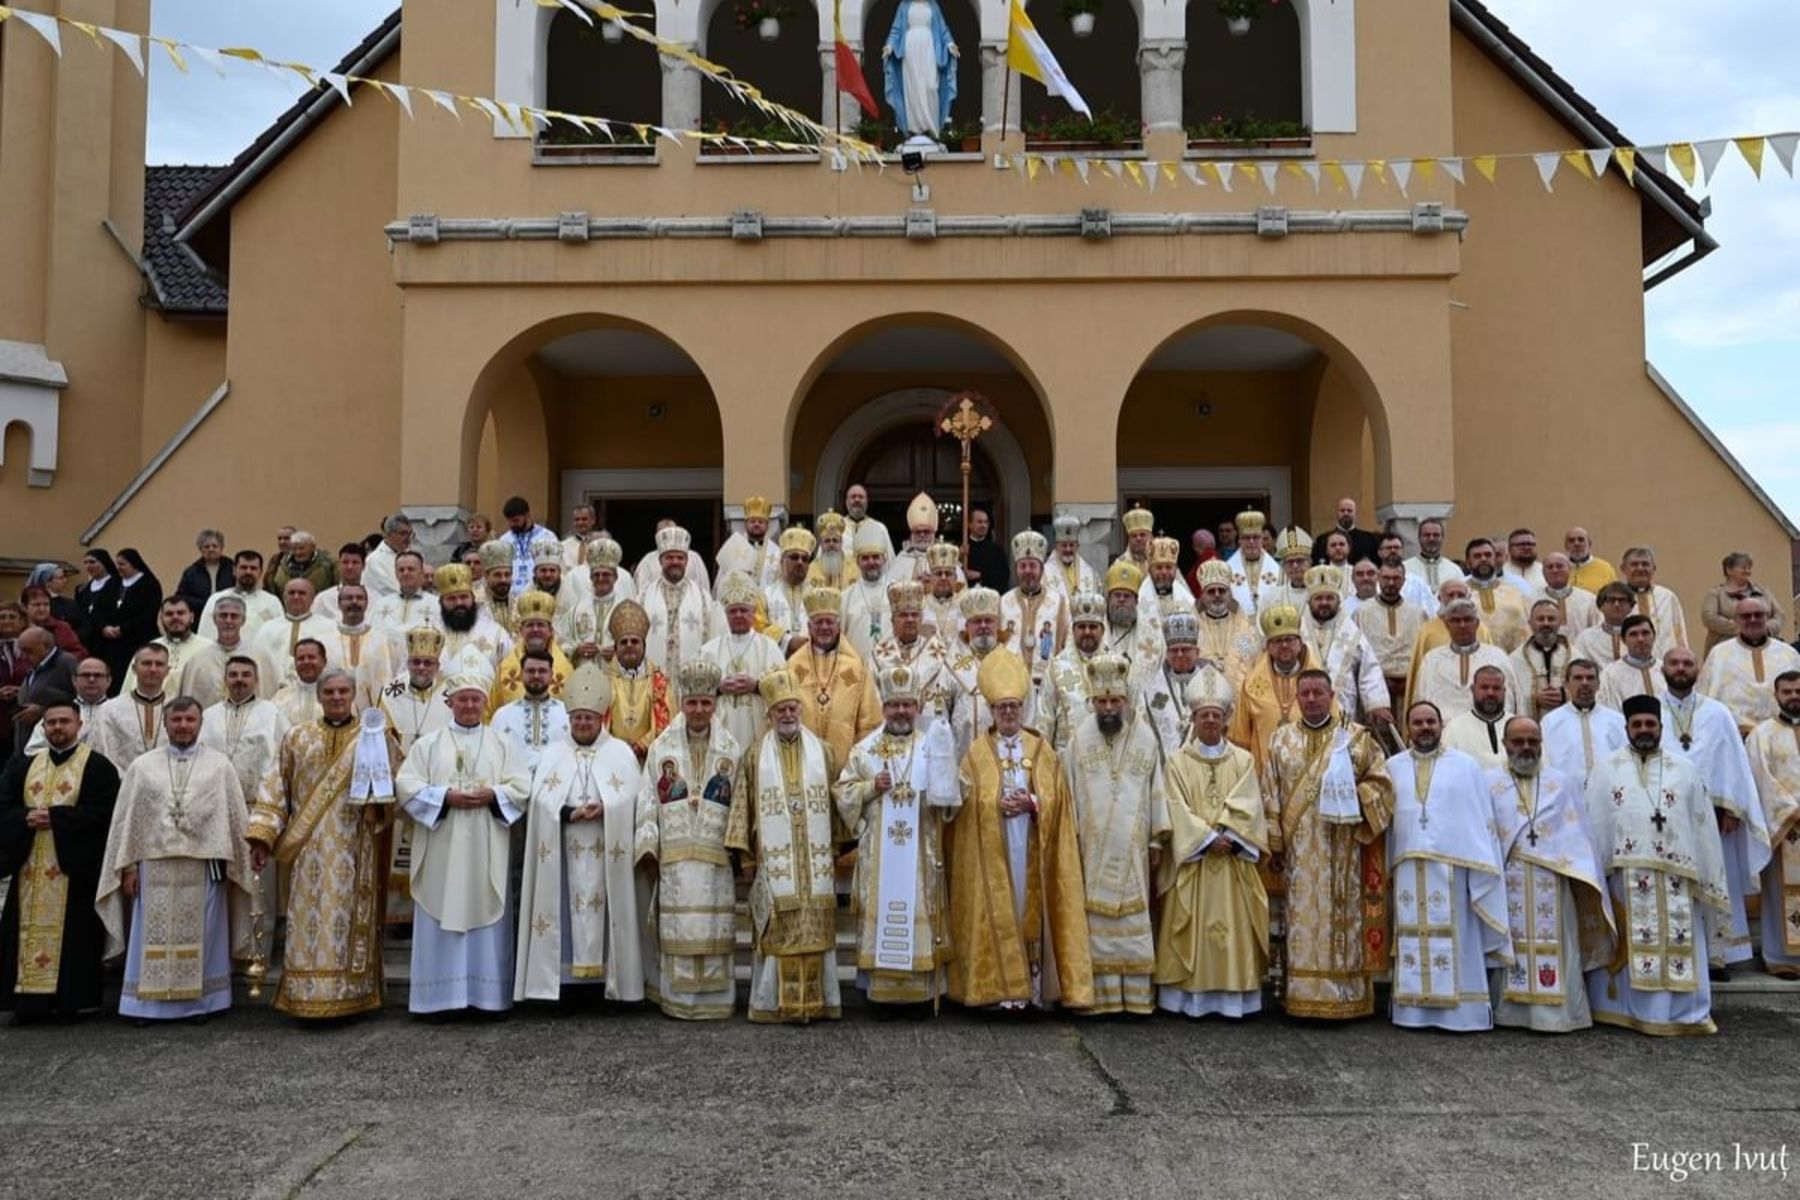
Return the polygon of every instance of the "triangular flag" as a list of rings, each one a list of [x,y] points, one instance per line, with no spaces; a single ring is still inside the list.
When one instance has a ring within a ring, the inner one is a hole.
[[[574,13],[590,26],[594,23],[592,18],[581,5],[572,0],[552,0],[548,3],[543,0],[539,0],[539,5],[543,7],[562,7]]]
[[[1228,194],[1233,191],[1231,164],[1220,165],[1216,163],[1207,162],[1205,165],[1209,173]]]
[[[228,47],[219,49],[219,54],[258,64],[266,62],[265,57],[258,51],[253,48],[243,47]]]
[[[333,72],[326,72],[321,75],[321,79],[331,87],[340,97],[346,106],[351,106],[352,102],[350,96],[349,81],[345,75]]]
[[[1581,175],[1590,179],[1594,177],[1591,163],[1586,152],[1578,151],[1570,151],[1563,154],[1562,159]]]
[[[1132,180],[1140,186],[1144,186],[1144,179],[1141,171],[1138,165],[1135,161],[1126,161],[1125,166],[1127,173],[1131,176]]]
[[[1386,182],[1386,160],[1372,159],[1367,162],[1368,169],[1378,182]]]
[[[460,112],[451,93],[435,89],[423,89],[426,95],[442,108],[460,121]]]
[[[1235,168],[1247,182],[1253,185],[1258,181],[1258,175],[1252,164],[1245,162],[1235,163]]]
[[[1058,169],[1067,175],[1073,177],[1078,174],[1075,163],[1075,159],[1072,157],[1061,158],[1058,164]]]
[[[1300,164],[1300,169],[1310,180],[1317,194],[1321,188],[1321,169],[1318,161],[1310,160]]]
[[[179,44],[169,39],[160,37],[153,37],[149,39],[163,48],[171,62],[180,73],[187,74],[187,69],[186,61],[180,52]]]
[[[1028,181],[1034,181],[1041,167],[1041,159],[1036,156],[1029,156],[1027,159],[1027,176]]]
[[[1088,182],[1089,174],[1091,168],[1089,161],[1085,158],[1077,158],[1072,160],[1080,177],[1084,184]]]
[[[1464,160],[1460,157],[1438,158],[1436,161],[1457,184],[1462,185],[1466,183],[1464,168]]]
[[[225,75],[223,57],[219,51],[198,46],[189,45],[187,49],[209,65],[222,79]]]
[[[1390,164],[1396,185],[1404,197],[1408,195],[1408,189],[1413,169],[1413,164],[1411,160],[1403,159],[1397,159]]]
[[[1701,163],[1703,182],[1709,184],[1712,176],[1723,156],[1728,144],[1727,139],[1715,139],[1697,143],[1696,148]]]
[[[1159,173],[1155,163],[1150,163],[1145,170],[1145,183],[1148,191],[1154,194],[1159,180]]]
[[[1593,177],[1597,179],[1604,175],[1615,151],[1610,147],[1587,151],[1586,155],[1590,171]]]
[[[1123,165],[1119,160],[1113,159],[1102,160],[1102,167],[1116,180],[1122,179],[1123,174]]]
[[[1694,145],[1687,143],[1672,143],[1667,148],[1668,160],[1673,163],[1687,185],[1692,186],[1695,180],[1695,154]]]
[[[1423,183],[1429,185],[1434,182],[1437,165],[1437,160],[1429,158],[1412,159],[1412,165],[1417,171]]]
[[[1190,163],[1183,163],[1180,169],[1195,187],[1206,187],[1205,181],[1201,175],[1198,164]]]
[[[1614,152],[1616,160],[1627,181],[1635,185],[1635,177],[1637,150],[1630,147],[1621,147]]]
[[[1175,183],[1177,180],[1177,173],[1175,168],[1175,164],[1168,162],[1163,162],[1159,164],[1161,172],[1170,183]]]
[[[1366,164],[1361,162],[1347,162],[1343,164],[1343,172],[1348,181],[1353,198],[1358,198],[1363,181],[1366,168]]]
[[[1346,174],[1342,166],[1336,160],[1323,162],[1321,165],[1325,173],[1337,186],[1341,190],[1347,189],[1348,185]]]
[[[1774,152],[1787,174],[1792,177],[1794,173],[1794,162],[1797,147],[1800,147],[1800,133],[1787,133],[1789,134],[1770,135],[1767,139],[1768,145]]]
[[[409,119],[413,119],[414,115],[411,100],[411,88],[404,85],[390,83],[383,86],[384,90],[396,100],[404,110]]]
[[[1023,181],[1025,177],[1026,161],[1026,156],[1022,153],[1015,153],[1011,159],[1011,165],[1013,170],[1018,173],[1018,177]]]
[[[1760,137],[1745,137],[1734,139],[1734,143],[1756,177],[1760,180],[1762,175],[1762,164],[1766,140]]]
[[[1271,194],[1275,194],[1279,164],[1270,162],[1257,163],[1257,168],[1261,175],[1263,184],[1266,190]]]
[[[101,48],[99,27],[87,22],[70,19],[69,23],[86,35],[93,41],[97,48]]]
[[[100,26],[98,28],[101,35],[116,45],[130,60],[141,76],[145,73],[145,65],[142,50],[142,36],[115,28]]]
[[[1533,154],[1543,184],[1547,191],[1553,191],[1553,179],[1562,161],[1561,156],[1554,152]],[[1477,163],[1479,167],[1480,160],[1478,158]]]
[[[1475,156],[1472,160],[1479,173],[1490,183],[1495,182],[1497,167],[1497,156],[1491,155]]]
[[[59,58],[62,54],[62,46],[59,27],[55,18],[43,14],[12,9],[11,14],[35,30],[49,45]]]

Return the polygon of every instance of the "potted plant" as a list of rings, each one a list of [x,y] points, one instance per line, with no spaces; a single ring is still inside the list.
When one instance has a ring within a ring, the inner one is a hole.
[[[893,151],[898,147],[900,140],[898,132],[891,124],[877,119],[865,117],[858,121],[854,131],[856,138],[885,152]]]
[[[1310,148],[1310,127],[1299,121],[1257,118],[1252,112],[1231,118],[1217,113],[1210,120],[1187,125],[1188,149],[1206,151],[1287,150]]]
[[[1218,11],[1225,17],[1229,31],[1234,36],[1244,36],[1249,33],[1253,23],[1262,16],[1265,9],[1280,0],[1217,0]]]
[[[966,152],[979,153],[981,149],[982,128],[979,117],[951,118],[941,132],[940,136],[943,143],[948,149]]]
[[[596,128],[579,128],[557,120],[538,132],[536,143],[537,156],[542,159],[634,158],[653,157],[657,151],[654,140],[647,142],[639,141],[629,129],[618,131],[611,138]]]
[[[780,35],[780,20],[793,15],[793,7],[789,0],[739,0],[734,9],[734,22],[739,32],[748,32],[754,29],[763,41],[775,41]]]
[[[817,153],[817,147],[805,143],[805,137],[778,120],[751,115],[734,120],[720,119],[713,124],[712,132],[724,136],[767,142],[790,143],[782,146],[758,145],[746,146],[723,140],[707,140],[702,143],[701,153],[708,157],[807,155]]]
[[[1090,120],[1076,113],[1054,120],[1043,119],[1025,129],[1028,146],[1060,152],[1097,151],[1115,151],[1132,148],[1141,144],[1141,126],[1107,107]]]
[[[1061,0],[1058,11],[1069,23],[1072,33],[1077,37],[1087,37],[1093,32],[1097,14],[1101,9],[1103,0]]]

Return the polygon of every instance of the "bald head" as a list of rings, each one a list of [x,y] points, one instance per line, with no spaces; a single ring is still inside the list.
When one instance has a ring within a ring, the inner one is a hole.
[[[53,635],[43,628],[33,626],[25,629],[18,638],[18,646],[23,655],[34,667],[41,663],[55,648],[55,641]]]

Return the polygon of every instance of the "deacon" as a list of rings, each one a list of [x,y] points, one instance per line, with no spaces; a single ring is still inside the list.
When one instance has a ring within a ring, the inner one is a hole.
[[[1395,1026],[1465,1032],[1490,1030],[1494,1022],[1485,969],[1490,959],[1509,964],[1513,958],[1502,855],[1496,834],[1490,790],[1481,766],[1469,755],[1442,744],[1442,718],[1434,704],[1421,700],[1407,711],[1410,748],[1388,759],[1387,770],[1393,786],[1393,815],[1387,838],[1389,889],[1393,898],[1393,982],[1390,1013]]]
[[[1753,596],[1737,601],[1734,617],[1737,636],[1719,642],[1708,652],[1696,686],[1703,693],[1727,705],[1743,735],[1777,714],[1776,698],[1770,681],[1786,672],[1800,670],[1800,651],[1770,635],[1769,604],[1763,597]]]
[[[1624,718],[1617,710],[1598,705],[1599,667],[1590,660],[1575,657],[1568,665],[1564,678],[1570,702],[1550,711],[1541,724],[1545,763],[1570,777],[1577,789],[1585,794],[1586,783],[1596,763],[1628,744]]]
[[[516,607],[518,638],[501,662],[493,678],[493,690],[490,700],[490,715],[525,694],[523,663],[526,653],[549,654],[552,666],[552,676],[549,689],[550,695],[559,697],[573,667],[554,637],[554,602],[546,593],[528,592],[519,597]],[[453,661],[461,663],[470,655],[466,646],[462,655]]]
[[[713,663],[697,656],[682,667],[678,677],[682,718],[655,739],[641,774],[636,807],[635,862],[650,862],[658,882],[652,917],[659,941],[658,961],[648,989],[665,1015],[684,1020],[727,1019],[734,1013],[736,996],[734,958],[736,949],[735,882],[726,836],[734,799],[743,786],[742,749],[714,715],[721,671]]]
[[[1014,536],[1011,545],[1017,586],[1005,593],[1000,602],[1000,626],[1004,641],[1024,660],[1032,680],[1034,701],[1055,655],[1066,645],[1069,633],[1069,610],[1066,596],[1044,585],[1045,560],[1049,551],[1043,535],[1029,529]],[[1033,720],[1032,705],[1028,705],[1027,720]]]
[[[734,571],[744,574],[758,590],[773,582],[777,575],[780,558],[779,550],[769,537],[772,509],[769,499],[761,496],[749,496],[743,502],[743,531],[734,531],[719,550],[716,559],[715,590],[721,587],[726,576]]]
[[[685,663],[700,658],[701,648],[724,626],[706,584],[689,575],[691,537],[686,530],[672,524],[658,532],[656,540],[661,575],[643,593],[642,605],[651,625],[645,642],[650,663],[674,677]]]
[[[1306,608],[1302,617],[1302,635],[1312,652],[1313,661],[1331,676],[1340,709],[1374,729],[1380,737],[1394,726],[1394,715],[1380,661],[1357,624],[1343,613],[1343,571],[1338,567],[1326,565],[1309,568],[1306,572]]]
[[[1393,815],[1394,797],[1382,750],[1367,730],[1334,713],[1330,677],[1321,670],[1304,669],[1294,684],[1299,720],[1276,728],[1268,740],[1267,771],[1272,790],[1265,798],[1270,850],[1286,896],[1285,1010],[1290,1016],[1341,1019],[1372,1015],[1374,1000],[1371,977],[1388,956],[1384,835]]]
[[[1639,613],[1633,613],[1622,622],[1621,627],[1625,648],[1623,656],[1602,669],[1599,696],[1599,703],[1622,711],[1624,700],[1636,695],[1646,695],[1659,700],[1667,688],[1659,668],[1658,640],[1654,620]]]
[[[842,633],[863,663],[871,662],[873,646],[891,633],[891,620],[887,602],[885,571],[886,564],[878,525],[866,523],[854,548],[857,578],[842,591]]]
[[[641,1002],[645,997],[645,933],[640,915],[648,905],[648,888],[635,873],[636,805],[641,782],[639,764],[631,746],[607,733],[603,716],[613,702],[607,673],[594,662],[577,666],[565,690],[570,739],[552,744],[541,759],[533,781],[523,868],[514,1001],[570,999],[574,993],[598,993],[611,1002]]]
[[[1094,995],[1076,818],[1070,810],[1061,767],[1049,745],[1021,724],[1030,678],[1017,655],[997,652],[984,658],[977,683],[993,715],[993,728],[980,730],[961,762],[958,780],[963,803],[945,830],[945,863],[949,897],[949,939],[955,951],[949,965],[947,992],[951,999],[970,1007],[1092,1007]]]
[[[1080,518],[1066,514],[1054,517],[1052,529],[1055,541],[1055,561],[1047,565],[1045,573],[1047,585],[1069,598],[1084,592],[1099,592],[1100,580],[1096,571],[1079,553],[1081,524]]]
[[[909,503],[906,516],[909,534],[908,540],[887,566],[885,578],[888,583],[915,581],[923,582],[929,575],[927,552],[936,539],[939,526],[939,514],[937,505],[927,493],[921,492]]]
[[[120,1014],[138,1021],[203,1017],[230,1008],[232,960],[250,952],[251,865],[247,840],[248,805],[230,759],[197,743],[202,716],[198,702],[182,696],[165,705],[166,744],[137,758],[123,775],[102,860],[96,904],[106,931],[106,957],[125,955]]]
[[[758,746],[767,727],[766,707],[757,690],[759,680],[770,671],[785,664],[785,657],[771,638],[753,628],[761,591],[749,576],[734,570],[720,575],[717,598],[724,611],[725,631],[704,645],[700,654],[720,668],[721,678],[717,717],[742,748],[750,749]]]
[[[1472,600],[1454,600],[1441,608],[1441,618],[1449,636],[1448,642],[1429,651],[1417,662],[1410,698],[1413,702],[1429,699],[1449,721],[1472,708],[1471,686],[1476,672],[1483,666],[1492,666],[1500,670],[1504,683],[1504,709],[1516,713],[1520,708],[1507,652],[1497,645],[1480,641],[1477,635],[1479,624],[1478,610]]]
[[[854,895],[858,917],[857,982],[872,1003],[913,1004],[937,1000],[943,993],[950,946],[946,924],[943,843],[945,823],[955,818],[962,802],[958,782],[955,744],[948,722],[935,722],[926,733],[917,723],[921,697],[918,674],[906,665],[882,670],[879,680],[884,725],[857,744],[833,788],[839,820],[858,841]]]
[[[1403,591],[1404,585],[1413,581],[1398,564],[1384,564],[1377,569],[1377,591],[1374,598],[1359,605],[1352,617],[1373,651],[1389,693],[1390,704],[1402,698],[1412,666],[1412,650],[1419,632],[1429,615],[1423,606],[1406,598]]]
[[[1093,984],[1092,1013],[1152,1013],[1156,999],[1152,978],[1156,967],[1151,909],[1152,883],[1171,829],[1164,787],[1163,760],[1175,747],[1161,748],[1149,722],[1136,720],[1131,711],[1130,663],[1118,655],[1104,654],[1087,663],[1091,713],[1077,728],[1067,756],[1063,758],[1081,857]]]
[[[1562,630],[1562,614],[1555,602],[1548,599],[1540,599],[1532,603],[1529,615],[1530,636],[1512,653],[1511,663],[1518,694],[1528,707],[1527,712],[1539,720],[1566,701],[1565,676],[1573,652]]]
[[[1614,918],[1594,846],[1587,832],[1580,782],[1542,761],[1542,733],[1534,720],[1517,716],[1506,724],[1507,766],[1487,774],[1493,814],[1504,862],[1512,957],[1510,965],[1489,967],[1489,985],[1496,1025],[1560,1034],[1592,1026],[1583,972],[1611,961],[1615,946]]]
[[[831,587],[813,587],[807,592],[804,603],[807,615],[808,643],[789,657],[787,665],[802,696],[802,720],[808,729],[827,743],[834,763],[847,760],[852,747],[880,724],[880,708],[870,667],[840,636],[841,593]]]
[[[778,577],[764,587],[763,594],[768,620],[768,634],[775,639],[785,654],[790,654],[805,644],[806,630],[804,599],[807,577],[817,542],[813,534],[805,529],[789,528],[779,536],[780,564]]]
[[[1076,729],[1088,712],[1087,665],[1099,652],[1106,630],[1106,606],[1104,598],[1096,592],[1076,592],[1069,602],[1073,635],[1070,645],[1055,657],[1040,687],[1037,700],[1037,730],[1050,744],[1059,757],[1065,754]]]
[[[169,743],[164,711],[171,698],[163,690],[168,667],[167,650],[153,642],[140,647],[133,657],[136,686],[106,701],[97,711],[92,745],[123,775],[136,760]]]
[[[1619,915],[1619,946],[1611,963],[1588,974],[1587,985],[1594,1021],[1661,1036],[1717,1032],[1711,1016],[1706,909],[1727,917],[1731,904],[1717,821],[1705,787],[1692,765],[1662,748],[1661,701],[1649,695],[1626,699],[1624,711],[1630,745],[1598,762],[1588,784],[1585,800],[1586,817],[1607,882],[1609,898]]]
[[[1774,679],[1776,715],[1755,727],[1746,745],[1773,851],[1762,880],[1761,907],[1762,952],[1766,971],[1783,979],[1800,979],[1800,670],[1789,670]]]
[[[446,727],[420,736],[406,755],[396,781],[396,794],[413,826],[410,890],[414,905],[409,1011],[420,1015],[467,1009],[501,1012],[511,1007],[514,954],[513,906],[509,893],[510,827],[524,815],[531,789],[531,775],[510,740],[484,725],[490,682],[483,658],[467,653],[447,682],[452,720]]]
[[[0,917],[0,1011],[11,1012],[14,1026],[52,1018],[66,1021],[102,1006],[102,962],[105,934],[93,901],[120,780],[111,762],[79,740],[81,713],[72,698],[54,693],[41,701],[43,713],[38,726],[45,744],[41,751],[15,756],[0,775],[0,880],[11,880]]]
[[[1209,664],[1189,689],[1193,736],[1168,757],[1164,779],[1171,838],[1155,876],[1160,905],[1154,977],[1158,1008],[1193,1018],[1215,1015],[1238,1019],[1261,1011],[1263,981],[1270,962],[1270,911],[1268,895],[1255,865],[1268,851],[1267,827],[1254,756],[1224,738],[1234,698],[1227,678]]]
[[[1200,589],[1197,609],[1199,657],[1222,672],[1234,690],[1241,686],[1261,651],[1261,640],[1252,615],[1233,606],[1231,567],[1224,562],[1214,559],[1200,565],[1197,574]]]
[[[389,860],[387,830],[394,816],[394,771],[400,760],[398,745],[378,712],[356,716],[356,678],[342,667],[332,667],[319,679],[321,718],[289,730],[281,742],[278,760],[256,796],[248,830],[253,870],[262,872],[271,857],[290,869],[282,972],[273,1007],[291,1016],[306,1019],[338,1018],[380,1009],[382,1002],[382,940]]]
[[[1438,716],[1438,735],[1445,747],[1468,754],[1483,770],[1500,766],[1505,758],[1503,735],[1505,724],[1514,714],[1507,709],[1508,673],[1500,668],[1489,665],[1476,670],[1470,689],[1470,708],[1445,721]]]
[[[642,607],[635,601],[621,601],[609,617],[609,633],[613,641],[614,656],[606,665],[613,704],[605,715],[609,734],[631,747],[641,764],[651,744],[670,723],[672,711],[668,676],[647,661],[645,640],[650,624]]]

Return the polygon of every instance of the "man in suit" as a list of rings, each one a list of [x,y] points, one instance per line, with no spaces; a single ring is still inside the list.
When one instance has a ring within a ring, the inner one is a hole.
[[[74,694],[75,657],[59,649],[53,635],[45,629],[31,626],[20,635],[18,643],[21,655],[30,668],[20,686],[14,718],[14,753],[21,753],[43,712],[43,701],[54,695],[68,696]]]

